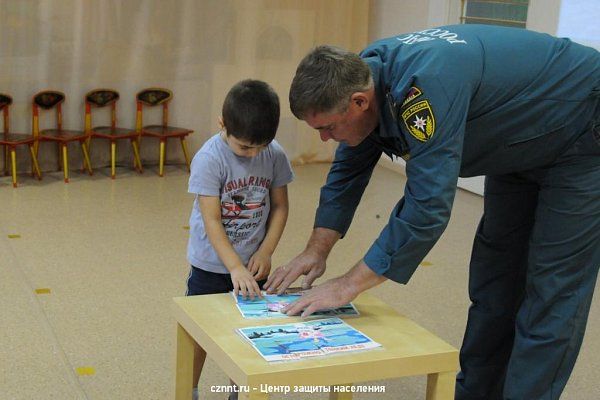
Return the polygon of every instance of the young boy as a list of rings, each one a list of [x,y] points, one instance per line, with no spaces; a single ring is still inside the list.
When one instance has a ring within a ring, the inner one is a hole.
[[[187,282],[187,295],[197,295],[230,292],[253,298],[260,295],[260,291],[271,269],[271,257],[282,234],[288,215],[287,184],[293,180],[293,174],[289,161],[280,145],[274,139],[279,121],[280,110],[278,96],[271,87],[262,81],[245,80],[234,85],[227,95],[222,108],[221,131],[209,139],[196,154],[192,162],[188,192],[197,194],[190,219],[190,235],[187,254],[191,269]],[[205,354],[196,354],[196,364],[202,364]],[[194,382],[198,382],[200,372],[194,370]]]

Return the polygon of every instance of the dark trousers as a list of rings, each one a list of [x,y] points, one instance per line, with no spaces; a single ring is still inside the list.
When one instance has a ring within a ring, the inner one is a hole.
[[[207,271],[191,266],[189,275],[187,281],[187,287],[186,296],[187,296],[222,293],[225,293],[233,291],[233,285],[230,274],[221,274]],[[257,282],[261,290],[266,281],[266,279]]]
[[[469,292],[472,303],[460,355],[461,372],[457,375],[456,400],[553,400],[559,398],[574,366],[582,341],[600,264],[600,130],[598,125],[595,130],[583,135],[550,166],[522,173],[486,177],[484,212],[475,237],[470,267]]]

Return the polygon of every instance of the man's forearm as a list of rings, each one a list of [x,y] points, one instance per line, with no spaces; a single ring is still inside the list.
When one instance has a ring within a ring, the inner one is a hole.
[[[353,296],[355,296],[362,292],[380,284],[388,279],[382,275],[379,275],[368,267],[364,260],[361,260],[341,277],[347,282],[347,287],[353,292]]]
[[[305,251],[313,252],[324,258],[327,258],[331,250],[334,246],[336,242],[340,239],[341,235],[340,233],[334,230],[327,228],[315,227],[307,244]]]

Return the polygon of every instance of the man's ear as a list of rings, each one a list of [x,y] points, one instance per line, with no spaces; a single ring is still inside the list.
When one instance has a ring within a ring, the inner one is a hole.
[[[369,108],[369,98],[365,92],[356,92],[351,95],[351,103],[353,103],[357,106],[363,111]]]
[[[225,129],[225,127],[224,122],[222,117],[218,117],[218,122],[220,129]]]

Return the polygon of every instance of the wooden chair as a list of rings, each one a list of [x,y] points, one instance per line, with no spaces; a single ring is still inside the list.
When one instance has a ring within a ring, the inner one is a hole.
[[[131,129],[116,127],[117,120],[116,113],[116,104],[120,97],[117,91],[109,89],[96,89],[89,92],[85,95],[85,128],[89,135],[90,139],[96,138],[109,140],[111,151],[111,178],[115,180],[116,172],[116,144],[118,140],[129,139],[133,148],[134,162],[134,168],[142,173],[142,166],[139,154],[138,141],[138,134],[135,130]],[[92,127],[92,106],[99,108],[111,106],[111,122],[110,126],[100,126]],[[88,143],[88,151],[89,149],[89,141]]]
[[[16,168],[17,164],[16,159],[16,147],[22,145],[28,145],[32,159],[33,169],[38,178],[41,179],[41,175],[34,148],[35,140],[34,136],[27,134],[10,132],[10,128],[9,107],[12,103],[12,99],[9,95],[0,93],[0,108],[3,112],[3,133],[0,137],[0,145],[4,145],[4,171],[6,176],[8,171],[9,155],[10,152],[11,163],[12,179],[13,187],[17,188],[17,177]]]
[[[192,130],[168,125],[168,104],[174,96],[170,90],[162,88],[148,88],[137,93],[136,98],[137,102],[136,131],[143,137],[150,137],[159,139],[160,143],[159,156],[159,175],[163,177],[167,138],[179,138],[180,140],[186,163],[189,171],[190,167],[190,161],[185,140],[186,136],[194,132]],[[152,107],[162,105],[163,109],[162,125],[151,125],[143,126],[143,120],[142,111],[143,105]]]
[[[32,104],[33,116],[33,134],[40,143],[45,141],[57,143],[59,150],[58,161],[60,170],[62,164],[65,184],[69,182],[69,174],[68,151],[67,147],[68,143],[76,141],[80,143],[84,160],[84,165],[90,175],[93,173],[87,148],[87,143],[88,135],[85,131],[73,130],[67,130],[62,128],[62,115],[61,104],[65,101],[65,96],[62,92],[50,90],[38,92],[33,98]],[[39,130],[39,115],[40,109],[49,110],[56,108],[56,128]],[[36,145],[35,155],[37,155],[38,150]]]

